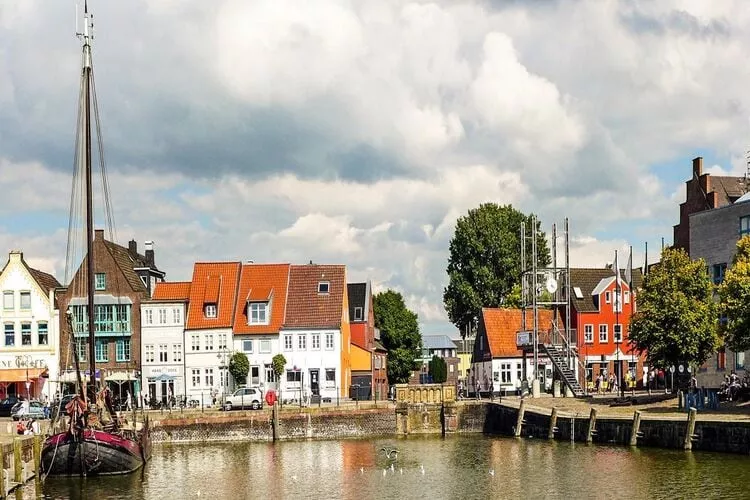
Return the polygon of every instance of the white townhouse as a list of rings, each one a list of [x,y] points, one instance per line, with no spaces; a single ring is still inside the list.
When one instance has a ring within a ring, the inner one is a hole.
[[[282,377],[282,398],[300,397],[292,394],[299,393],[311,396],[313,403],[318,397],[334,401],[338,398],[348,398],[351,381],[351,345],[345,265],[318,265],[313,263],[306,265],[291,265],[285,317],[279,336],[279,349],[286,359],[285,373]]]
[[[170,395],[178,401],[187,396],[185,381],[186,377],[184,357],[184,344],[186,308],[189,298],[191,282],[161,282],[154,285],[152,300],[141,302],[141,332],[142,354],[141,385],[146,402],[155,401],[166,404]]]
[[[59,349],[59,312],[56,306],[55,289],[60,288],[60,283],[50,274],[31,268],[25,261],[21,251],[11,251],[7,262],[0,273],[0,289],[3,295],[3,303],[0,312],[0,322],[3,326],[3,335],[0,350],[0,397],[15,395],[40,399],[47,398],[51,400],[58,389]]]

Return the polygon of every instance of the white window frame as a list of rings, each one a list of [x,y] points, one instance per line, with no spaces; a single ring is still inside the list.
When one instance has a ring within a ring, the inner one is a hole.
[[[354,321],[362,321],[363,319],[363,308],[361,307],[355,307],[354,310]]]
[[[145,310],[145,325],[149,325],[153,324],[153,311],[150,307]]]
[[[285,334],[284,337],[284,350],[287,351],[291,351],[293,348],[293,342],[292,335],[290,334]]]
[[[159,347],[159,361],[160,363],[164,363],[168,362],[168,345],[166,344],[160,344]]]
[[[605,291],[605,303],[610,304],[611,302],[611,292],[609,291]]]
[[[200,351],[200,335],[198,334],[192,334],[191,337],[191,351],[196,352]]]
[[[192,386],[195,387],[200,387],[201,375],[201,370],[197,368],[193,368],[192,371]]]
[[[182,344],[180,343],[176,343],[178,344],[173,344],[173,361],[176,362],[182,362]]]
[[[213,340],[214,336],[213,334],[206,334],[205,337],[205,350],[208,351],[213,351],[214,349],[214,344]]]
[[[160,308],[158,311],[159,320],[159,324],[163,325],[167,323],[167,310],[164,308]]]
[[[182,321],[181,317],[182,317],[180,308],[173,308],[173,320],[174,324],[180,324]]]
[[[325,368],[324,373],[324,381],[325,387],[336,387],[336,368]]]
[[[251,339],[243,339],[242,342],[242,351],[245,352],[249,353],[253,353],[253,340]]]
[[[509,362],[504,362],[500,364],[500,384],[508,385],[512,383],[512,364]]]
[[[608,325],[606,324],[599,324],[599,343],[608,343]]]
[[[307,350],[307,335],[305,334],[298,334],[298,350],[303,351]]]
[[[625,304],[629,304],[630,302],[630,292],[628,291],[624,291],[623,298],[624,305]]]
[[[617,324],[613,325],[613,339],[615,343],[622,343],[622,324]]]
[[[248,305],[248,324],[253,325],[268,325],[268,302],[250,302]]]
[[[97,291],[101,291],[106,290],[106,273],[95,273],[95,290]]]
[[[325,350],[333,350],[335,349],[335,345],[334,334],[332,333],[326,333],[325,336]]]
[[[31,302],[31,291],[19,291],[19,310],[24,311],[28,311],[32,309]],[[24,303],[26,298],[27,304]]]
[[[15,307],[14,303],[15,295],[14,291],[10,290],[3,291],[3,309],[6,311],[12,311]]]
[[[585,325],[584,326],[584,343],[593,344],[594,342],[594,328],[593,330],[594,325],[592,324],[587,324]]]
[[[318,294],[329,294],[330,292],[330,282],[328,281],[321,281],[319,282],[318,283]]]
[[[267,339],[260,339],[259,353],[263,354],[267,354],[272,352],[271,340]]]
[[[314,350],[320,350],[320,335],[319,333],[315,333],[311,335],[311,349]]]
[[[213,303],[209,303],[204,305],[204,316],[207,318],[216,318],[218,314],[218,312],[217,305]]]

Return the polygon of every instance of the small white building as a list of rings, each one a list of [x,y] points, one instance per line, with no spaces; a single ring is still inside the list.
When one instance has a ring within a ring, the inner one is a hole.
[[[10,395],[15,395],[40,399],[45,398],[52,399],[58,388],[59,352],[59,312],[56,306],[55,289],[62,286],[52,275],[29,267],[20,251],[11,251],[7,262],[0,273],[0,289],[3,295],[3,303],[0,312],[0,322],[3,326],[3,334],[0,351],[0,399]]]
[[[141,331],[142,353],[141,386],[147,402],[154,401],[167,403],[170,395],[177,401],[186,396],[184,350],[185,314],[190,292],[190,282],[162,282],[155,285],[152,300],[141,302]]]

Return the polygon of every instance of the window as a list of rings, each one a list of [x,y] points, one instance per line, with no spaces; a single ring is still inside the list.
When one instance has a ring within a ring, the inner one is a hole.
[[[227,334],[218,334],[218,349],[221,350],[227,350]]]
[[[95,290],[105,290],[106,288],[106,277],[105,273],[95,273]]]
[[[31,323],[23,322],[21,325],[22,345],[31,345]]]
[[[15,346],[15,323],[5,323],[4,327],[5,337],[5,346]]]
[[[328,350],[333,350],[334,348],[334,334],[332,333],[326,333],[325,336],[325,349]]]
[[[363,317],[363,308],[361,307],[355,307],[354,310],[354,321],[361,321]]]
[[[178,308],[174,308],[173,311],[173,320],[174,324],[180,324],[182,315],[181,314],[181,310]]]
[[[744,216],[739,218],[740,226],[739,233],[740,237],[744,236],[745,235],[750,234],[750,216]]]
[[[14,292],[12,291],[4,291],[3,294],[3,309],[6,310],[13,310],[14,308]]]
[[[290,334],[285,334],[284,337],[284,350],[292,350],[292,335]]]
[[[617,343],[621,343],[622,341],[622,325],[620,324],[615,324],[613,327],[613,332],[614,342]]]
[[[624,302],[625,304],[629,304],[630,302],[630,293],[629,291],[625,291],[624,294]]]
[[[153,310],[151,309],[146,309],[145,312],[145,324],[149,325],[153,324]]]
[[[328,294],[329,292],[330,287],[330,283],[326,281],[322,281],[318,283],[318,293],[321,294]]]
[[[22,310],[27,311],[31,309],[31,293],[28,291],[21,291],[20,294],[20,310]]]
[[[374,358],[374,366],[376,370],[382,369],[381,368],[381,357],[377,355],[375,355]]]
[[[204,316],[207,318],[216,318],[217,316],[217,308],[216,304],[211,303],[213,304],[208,304],[204,305]]]
[[[200,351],[200,335],[196,334],[192,334],[194,335],[191,335],[191,339],[192,343],[191,348],[192,351]]]
[[[613,295],[613,311],[618,312],[622,312],[622,302],[621,293],[616,291]]]
[[[495,371],[494,373],[493,371],[493,382],[499,382],[500,378],[500,372]]]
[[[610,302],[611,304],[611,293],[610,291],[606,291],[605,294],[605,303],[609,304]]]
[[[608,325],[604,324],[600,324],[599,327],[599,342],[602,343],[607,343],[608,341]]]
[[[287,379],[287,383],[291,383],[293,384],[300,383],[301,381],[301,371],[289,370],[287,370],[286,375]]]
[[[269,340],[261,340],[260,343],[260,353],[271,353],[271,341]]]
[[[743,352],[736,352],[735,355],[735,369],[738,370],[744,370],[745,358],[745,353]]]
[[[512,372],[511,363],[501,363],[500,370],[501,368],[500,375],[500,382],[503,384],[510,384],[512,378],[511,374]]]
[[[131,313],[131,305],[127,304],[120,304],[118,305],[96,305],[94,314],[95,322],[94,326],[97,333],[131,333],[130,321]],[[75,334],[88,334],[87,306],[73,306],[73,326]]]
[[[301,350],[306,350],[306,345],[307,335],[305,334],[299,334],[298,337],[298,349]]]
[[[212,387],[214,383],[213,374],[213,368],[206,368],[205,371],[205,385],[208,387]]]
[[[326,368],[325,371],[325,383],[326,387],[335,387],[336,385],[336,372],[335,368]]]
[[[168,361],[168,345],[166,344],[160,344],[159,347],[159,361],[163,363]]]
[[[88,343],[83,339],[76,339],[76,346],[78,353],[79,361],[85,362],[87,357],[88,349]]]
[[[48,323],[41,321],[37,323],[38,339],[38,345],[48,345]]]
[[[516,370],[517,380],[520,381],[522,380],[522,363],[517,363],[516,368]]]
[[[264,365],[265,377],[265,381],[268,383],[272,383],[276,381],[275,373],[273,369],[273,366],[269,364],[265,364],[267,365]]]
[[[95,345],[95,354],[97,362],[109,362],[108,355],[108,342],[105,340],[96,340]]]
[[[722,347],[717,353],[717,370],[725,370],[726,368],[726,352],[724,347]]]
[[[254,302],[249,304],[249,324],[267,324],[267,302]]]
[[[592,324],[588,324],[584,326],[584,342],[587,343],[592,343],[594,342],[593,331],[593,326]]]
[[[311,341],[312,349],[315,350],[319,350],[320,348],[320,334],[316,333],[311,335]]]
[[[260,382],[260,367],[258,366],[251,366],[250,369],[250,384],[254,386],[257,386]]]
[[[195,387],[199,387],[200,385],[200,369],[192,369],[192,386]]]
[[[727,263],[722,263],[718,264],[713,264],[713,283],[717,285],[723,283],[725,273],[727,268]]]
[[[144,361],[150,363],[154,362],[155,359],[154,354],[155,350],[154,349],[154,345],[149,344],[144,346]]]
[[[116,362],[127,362],[131,360],[131,341],[128,337],[123,339],[116,339]]]
[[[205,350],[213,350],[213,334],[206,334],[205,343]]]
[[[167,310],[163,308],[162,308],[158,310],[159,314],[159,324],[166,324],[167,322]]]
[[[243,340],[242,343],[242,350],[245,352],[252,353],[253,351],[253,341],[251,340]]]
[[[178,344],[173,344],[173,361],[176,362],[182,362],[182,344],[180,343],[176,343]]]

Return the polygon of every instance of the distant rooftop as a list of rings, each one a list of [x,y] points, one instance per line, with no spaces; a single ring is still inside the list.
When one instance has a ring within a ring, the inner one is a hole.
[[[428,335],[422,337],[423,349],[456,349],[456,345],[450,338],[448,335]]]

